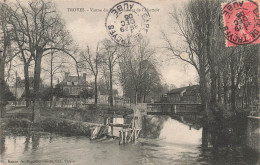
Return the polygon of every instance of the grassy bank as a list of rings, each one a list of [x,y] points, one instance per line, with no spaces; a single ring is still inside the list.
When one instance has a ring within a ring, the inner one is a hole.
[[[77,122],[64,119],[42,118],[39,122],[35,123],[33,123],[29,120],[28,119],[16,118],[13,118],[9,119],[4,121],[6,122],[3,122],[1,127],[3,132],[8,132],[17,135],[23,135],[34,134],[32,133],[36,131],[39,132],[45,132],[61,134],[68,136],[73,136],[71,135],[80,136],[90,136],[91,130],[96,125],[94,124],[90,124],[86,125],[86,123],[82,122]]]
[[[118,107],[110,108],[106,105],[93,105],[84,109],[68,108],[60,108],[56,107],[52,108],[46,107],[41,107],[40,109],[41,119],[36,123],[31,122],[32,109],[28,108],[14,108],[9,111],[7,117],[1,124],[2,131],[16,134],[17,135],[22,135],[33,134],[34,131],[41,132],[45,132],[61,134],[68,136],[86,136],[91,137],[91,132],[95,127],[99,126],[104,123],[104,114],[108,114],[108,113],[112,114],[121,115],[131,114],[133,111],[130,109],[122,107]]]

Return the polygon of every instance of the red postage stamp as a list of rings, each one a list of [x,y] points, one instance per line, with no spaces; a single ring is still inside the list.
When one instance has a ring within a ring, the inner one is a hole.
[[[223,4],[223,15],[224,29],[223,27],[225,37],[226,39],[226,46],[230,47],[231,46],[240,45],[253,44],[260,43],[260,23],[259,10],[257,1],[246,0],[248,1],[242,0],[244,1],[234,1],[227,3]]]

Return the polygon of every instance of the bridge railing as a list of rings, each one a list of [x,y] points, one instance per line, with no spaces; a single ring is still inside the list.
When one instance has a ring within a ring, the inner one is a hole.
[[[200,113],[201,109],[201,104],[199,103],[148,103],[147,106],[147,112],[160,112],[164,113],[185,114],[196,114]]]

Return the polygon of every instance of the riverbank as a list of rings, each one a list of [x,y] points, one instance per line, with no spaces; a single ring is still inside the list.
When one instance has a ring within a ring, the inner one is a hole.
[[[99,127],[104,127],[103,125],[95,123],[90,123],[86,122],[76,121],[64,119],[56,119],[47,117],[43,117],[36,123],[34,123],[27,119],[20,118],[16,118],[6,119],[2,122],[1,127],[2,133],[5,133],[23,136],[27,135],[31,135],[35,132],[43,132],[59,134],[67,136],[85,136],[89,137],[91,136],[91,132],[94,128]]]
[[[105,114],[124,115],[128,115],[134,113],[131,109],[123,107],[115,107],[111,108],[106,105],[92,105],[84,109],[62,108],[56,108],[40,107],[40,118],[35,124],[30,120],[32,115],[32,110],[29,108],[13,108],[8,110],[5,118],[1,120],[1,125],[2,133],[8,132],[17,135],[24,135],[31,134],[36,131],[39,132],[45,132],[65,135],[68,136],[86,136],[91,138],[93,130],[95,129],[99,130],[95,136],[104,136],[105,134],[104,118]]]

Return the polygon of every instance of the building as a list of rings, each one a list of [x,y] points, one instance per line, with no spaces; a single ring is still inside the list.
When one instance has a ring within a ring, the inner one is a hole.
[[[20,78],[22,77],[18,77],[17,76],[16,81],[14,85],[9,87],[10,90],[17,99],[24,97],[25,97],[25,80],[23,79]],[[33,77],[29,77],[29,88],[31,94],[33,91],[34,79]],[[43,85],[41,80],[40,83],[40,88],[43,88]]]
[[[65,75],[63,80],[58,84],[63,90],[64,91],[70,96],[68,97],[75,98],[79,98],[80,96],[80,92],[86,90],[92,89],[86,80],[86,73],[83,73],[83,75],[78,77],[79,76],[71,76],[70,77],[69,72],[65,72]]]
[[[199,85],[191,85],[193,86],[189,86],[180,88],[173,89],[167,93],[167,94],[166,98],[164,96],[164,101],[165,103],[165,99],[168,101],[166,102],[175,103],[199,103],[201,102],[200,98],[199,89]]]

